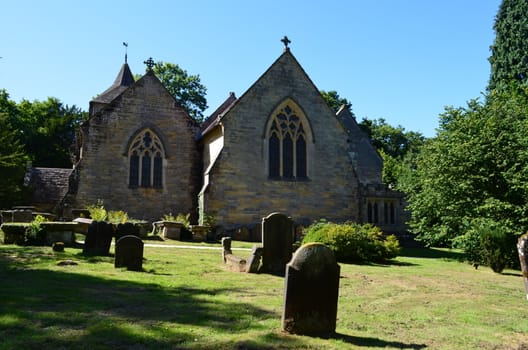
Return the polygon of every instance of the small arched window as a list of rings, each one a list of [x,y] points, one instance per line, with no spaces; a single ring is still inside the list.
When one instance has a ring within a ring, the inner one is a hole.
[[[158,136],[151,129],[145,129],[136,135],[131,143],[128,151],[129,163],[129,188],[135,188],[142,187],[147,188],[151,187],[156,188],[163,188],[163,161],[165,154],[162,144]]]
[[[311,137],[310,133],[304,130],[310,130],[307,121],[293,101],[288,101],[280,106],[272,115],[268,123],[268,127],[266,135],[268,160],[267,158],[268,170],[268,174],[271,179],[304,179],[308,178],[308,149],[307,145]]]

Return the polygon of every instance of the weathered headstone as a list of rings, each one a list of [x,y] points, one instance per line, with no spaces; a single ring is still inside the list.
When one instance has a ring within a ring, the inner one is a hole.
[[[262,271],[264,272],[276,274],[284,274],[285,268],[292,256],[292,246],[294,234],[294,228],[292,219],[284,214],[278,213],[273,213],[262,219],[262,241],[263,245],[262,266]]]
[[[128,235],[124,236],[117,240],[115,248],[115,268],[125,267],[131,271],[142,271],[143,254],[144,250],[144,244],[142,240],[138,237],[134,235]]]
[[[528,299],[528,233],[527,233],[519,237],[517,245],[523,278],[525,286],[527,301]]]
[[[223,237],[222,240],[222,245],[223,249],[222,254],[224,263],[228,265],[228,266],[232,271],[241,272],[246,272],[246,260],[235,256],[232,254],[231,245],[231,237]]]
[[[340,267],[336,261],[333,251],[321,243],[310,243],[300,247],[287,265],[285,281],[284,304],[282,319],[282,329],[287,332],[297,334],[327,334],[334,333],[336,328]]]
[[[129,222],[125,222],[127,223],[119,223],[115,229],[115,237],[116,241],[125,236],[129,235],[133,235],[139,237],[140,237],[140,231],[139,226],[135,225],[136,224]]]
[[[83,250],[83,254],[100,255],[109,255],[109,250],[114,233],[114,229],[112,224],[102,221],[93,221],[89,226],[87,232]]]
[[[262,255],[262,247],[254,246],[253,245],[252,252],[248,261],[247,271],[245,272],[252,273],[256,273],[259,271]]]
[[[225,264],[226,262],[226,255],[232,254],[231,245],[231,238],[229,237],[223,237],[221,241],[223,249],[222,253],[222,257]]]

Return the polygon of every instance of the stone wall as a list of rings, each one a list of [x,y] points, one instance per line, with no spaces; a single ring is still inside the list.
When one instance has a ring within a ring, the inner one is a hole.
[[[158,220],[163,214],[196,213],[196,195],[199,188],[199,175],[200,159],[195,140],[196,126],[193,120],[189,117],[152,73],[147,74],[87,121],[82,127],[83,141],[81,159],[77,166],[79,183],[74,206],[80,208],[96,203],[100,198],[108,210],[124,210],[133,218],[147,220]],[[163,161],[163,187],[159,189],[155,188],[128,188],[129,168],[128,149],[131,138],[144,128],[149,128],[157,134],[163,143],[166,157]]]

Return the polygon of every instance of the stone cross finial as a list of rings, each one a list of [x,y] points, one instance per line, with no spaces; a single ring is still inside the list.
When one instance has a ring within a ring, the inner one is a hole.
[[[151,56],[149,59],[143,62],[147,67],[147,71],[152,71],[152,69],[155,64],[155,63]]]
[[[288,50],[289,48],[288,46],[291,42],[287,36],[284,36],[281,40],[281,41],[284,45],[285,46],[285,50]]]

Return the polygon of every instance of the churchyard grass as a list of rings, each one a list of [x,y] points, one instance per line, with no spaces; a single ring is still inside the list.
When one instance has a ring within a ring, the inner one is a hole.
[[[81,249],[66,248],[64,253],[53,252],[50,247],[20,247],[12,245],[0,245],[0,349],[315,349],[396,348],[426,349],[524,349],[528,347],[528,322],[526,318],[528,304],[519,271],[508,270],[498,275],[485,266],[475,270],[471,265],[458,261],[458,253],[438,250],[420,250],[406,251],[390,265],[361,265],[341,264],[341,274],[336,335],[331,337],[314,337],[290,335],[280,332],[284,282],[282,277],[264,274],[247,274],[228,271],[223,265],[220,251],[161,247],[149,247],[146,240],[143,266],[144,272],[132,272],[114,268],[112,257],[84,257]],[[57,266],[63,260],[74,260],[78,265]],[[249,256],[249,251],[234,251],[242,257]],[[162,243],[180,244],[176,240]]]

